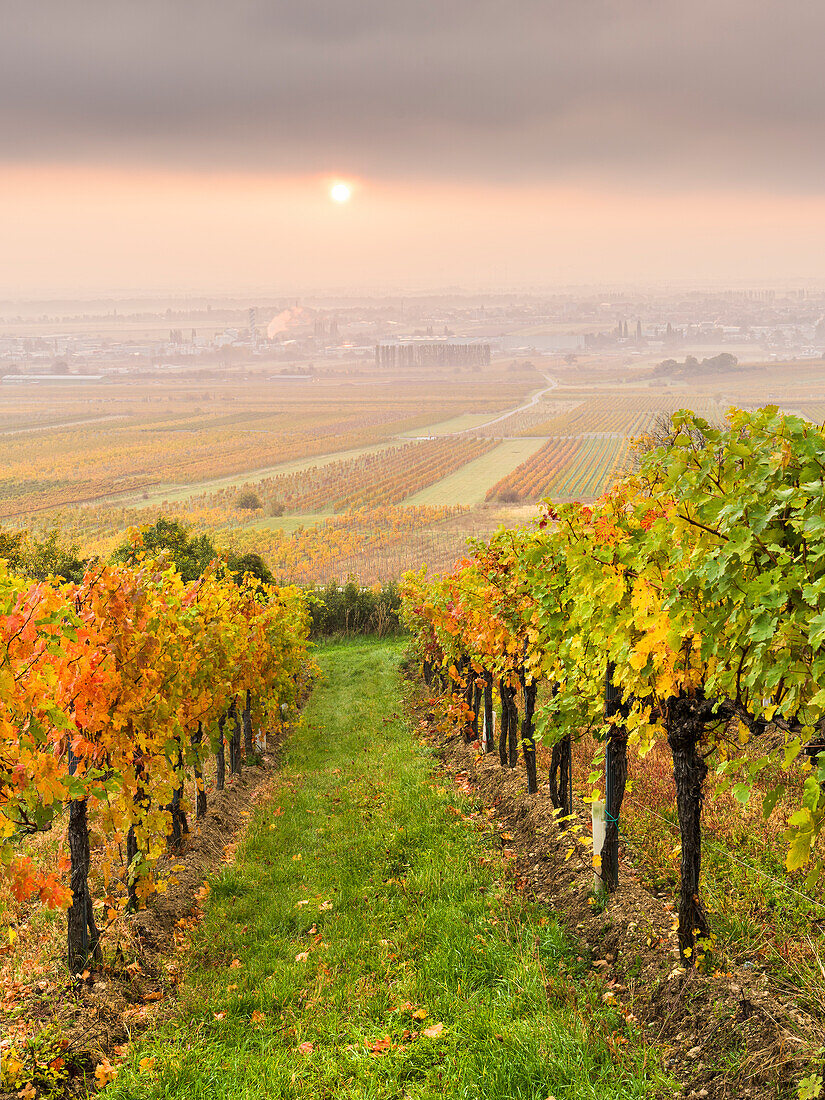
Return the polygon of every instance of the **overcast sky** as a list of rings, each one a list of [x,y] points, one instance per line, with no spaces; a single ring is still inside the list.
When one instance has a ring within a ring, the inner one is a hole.
[[[507,204],[531,200],[539,217],[542,193],[554,202],[574,191],[570,214],[579,232],[587,230],[586,196],[597,196],[608,228],[610,206],[645,235],[644,197],[666,204],[682,199],[707,203],[708,225],[724,227],[742,198],[774,213],[724,239],[725,250],[764,232],[766,273],[778,262],[777,276],[812,275],[825,228],[817,219],[825,190],[825,4],[818,0],[591,0],[220,0],[0,0],[0,197],[13,203],[0,222],[22,239],[42,225],[56,245],[72,243],[66,173],[109,203],[118,172],[132,179],[133,200],[170,225],[182,184],[209,191],[210,217],[221,222],[219,235],[232,239],[233,202],[266,179],[279,232],[288,224],[299,246],[295,217],[307,217],[297,182],[343,177],[359,184],[352,205],[365,204],[387,221],[394,200],[414,223],[436,204],[447,223],[449,204],[475,196],[483,230],[499,250],[517,227]],[[353,240],[339,240],[334,272],[318,273],[317,285],[341,282],[341,250],[352,258]],[[665,256],[627,264],[628,276],[664,274]],[[800,202],[806,203],[811,256],[793,236]],[[333,263],[306,225],[303,236],[318,264]],[[610,277],[621,276],[620,239],[609,239]],[[391,278],[392,270],[358,263],[359,277]],[[90,279],[101,250],[87,223]],[[250,283],[266,276],[266,268],[248,252]],[[357,216],[359,235],[371,231],[363,209]],[[523,271],[528,280],[540,274],[534,257]],[[396,249],[407,239],[382,225]],[[673,224],[675,259],[681,257],[678,221]],[[100,263],[98,278],[116,277],[111,265]],[[36,199],[20,181],[38,179]],[[42,260],[19,256],[22,272]],[[16,285],[5,270],[0,285]],[[417,192],[422,209],[409,209]],[[574,275],[574,255],[563,261]]]

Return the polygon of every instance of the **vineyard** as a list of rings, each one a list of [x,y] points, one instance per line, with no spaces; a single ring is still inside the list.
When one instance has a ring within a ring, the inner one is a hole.
[[[466,509],[455,507],[430,507],[422,505],[365,510],[323,519],[313,526],[301,527],[290,533],[275,529],[239,529],[218,532],[216,540],[223,549],[240,554],[252,552],[262,554],[276,576],[289,578],[292,584],[316,584],[355,575],[366,585],[395,579],[426,560],[435,569],[449,569],[460,555],[468,536],[485,534],[495,529],[501,518],[495,514],[478,518]]]
[[[27,517],[39,511],[117,496],[129,505],[162,491],[233,474],[267,473],[272,467],[294,460],[386,442],[397,435],[473,410],[495,413],[521,400],[528,383],[492,372],[468,388],[442,379],[424,384],[401,378],[390,388],[374,379],[355,383],[336,376],[292,381],[247,375],[149,381],[89,383],[81,389],[38,385],[36,399],[27,387],[2,387],[0,406],[0,517]]]
[[[813,890],[822,880],[825,765],[825,691],[820,687],[825,667],[825,474],[823,434],[808,423],[768,408],[757,413],[733,412],[723,431],[688,412],[677,416],[672,441],[642,456],[639,473],[626,477],[591,507],[570,504],[548,509],[534,527],[500,532],[444,577],[408,576],[404,610],[428,682],[446,687],[445,705],[470,742],[476,736],[510,768],[523,756],[530,792],[538,791],[539,740],[546,746],[552,802],[572,823],[574,775],[606,823],[603,843],[595,845],[594,865],[608,893],[618,885],[619,824],[628,818],[637,843],[645,836],[644,818],[654,806],[678,827],[680,869],[678,936],[683,967],[692,968],[714,955],[714,929],[703,896],[702,804],[709,795],[724,801],[715,825],[738,837],[760,827],[784,841],[784,869],[798,897],[798,925],[818,911]],[[632,788],[633,811],[624,810],[629,755],[654,783]],[[665,808],[661,754],[670,750],[675,804]],[[494,689],[501,703],[499,743],[491,737]]]
[[[38,454],[33,460],[31,439],[22,435],[3,440],[4,475],[0,482],[0,516],[9,517],[72,503],[100,499],[117,493],[132,493],[163,481],[197,481],[215,473],[215,454],[220,453],[223,471],[247,470],[252,466],[271,466],[289,459],[361,446],[408,426],[410,421],[388,412],[369,415],[283,418],[280,429],[249,427],[239,430],[211,424],[208,431],[200,431],[197,425],[144,427],[138,431],[126,426],[114,426],[93,435],[79,428],[54,429],[38,440]],[[77,454],[84,455],[83,472],[75,471]]]
[[[236,522],[240,518],[237,503],[240,494],[246,491],[259,495],[264,513],[315,513],[329,511],[337,513],[396,504],[495,447],[494,441],[462,436],[455,439],[447,437],[391,447],[357,458],[247,483],[238,490],[228,489],[201,497],[193,497],[190,505],[195,508],[225,509]]]
[[[99,566],[73,585],[39,583],[2,573],[2,722],[0,726],[0,859],[6,879],[19,902],[36,896],[43,904],[68,910],[67,958],[71,969],[78,972],[97,954],[102,932],[125,911],[143,905],[152,892],[166,887],[156,872],[162,854],[179,850],[188,831],[184,785],[192,777],[196,823],[206,815],[205,766],[214,762],[217,790],[262,748],[263,731],[277,729],[293,712],[307,675],[306,652],[310,617],[297,589],[264,586],[250,577],[238,585],[214,563],[200,578],[188,584],[168,565],[136,555],[134,564]],[[47,831],[59,820],[67,824],[66,846],[48,866],[40,866],[20,847],[25,838]]]
[[[608,1100],[623,1072],[622,1095],[648,1097],[673,1088],[646,1029],[656,1024],[685,1050],[697,1050],[715,987],[695,984],[706,977],[730,994],[708,1034],[723,1036],[719,1066],[685,1063],[681,1079],[721,1083],[714,1097],[746,1095],[743,1083],[796,1082],[815,1054],[809,1041],[791,1049],[777,1066],[756,1066],[762,1047],[729,1057],[741,1034],[749,1044],[770,1014],[730,981],[759,959],[781,967],[800,1021],[825,992],[818,970],[823,945],[819,891],[825,864],[825,436],[809,422],[768,409],[732,412],[724,429],[692,413],[677,413],[671,437],[639,453],[634,468],[594,502],[549,504],[524,528],[501,527],[502,511],[391,505],[352,510],[291,531],[248,525],[222,528],[215,537],[229,563],[197,561],[209,538],[187,535],[188,561],[152,550],[149,528],[73,584],[0,573],[2,720],[0,724],[0,908],[31,954],[44,949],[37,914],[65,909],[72,1012],[85,996],[142,980],[142,956],[123,958],[133,922],[172,891],[191,845],[243,779],[272,734],[294,724],[316,670],[308,654],[310,633],[392,632],[398,591],[378,586],[405,571],[401,616],[412,638],[415,688],[387,687],[401,657],[393,642],[321,650],[321,698],[290,744],[287,773],[266,788],[245,853],[216,849],[226,865],[198,894],[212,924],[195,933],[201,910],[175,921],[167,970],[200,990],[164,1016],[170,1026],[136,1039],[166,979],[108,1012],[131,1040],[81,1055],[54,1031],[16,1022],[4,1042],[0,1085],[32,1100],[87,1074],[123,1098],[154,1088],[182,1096],[232,1048],[254,1067],[259,1047],[278,1051],[278,1087],[297,1073],[322,1073],[332,1091],[344,1070],[371,1088],[376,1065],[425,1066],[434,1091],[442,1080],[426,1053],[447,1036],[450,1058],[474,1057],[467,1081],[514,1063],[489,1056],[510,1028],[536,1047],[520,1072],[557,1095],[573,1081]],[[491,440],[425,440],[248,486],[287,506],[285,486],[307,489],[300,508],[321,505],[315,480],[384,473],[383,489],[446,462],[460,441],[462,461]],[[549,440],[522,492],[593,495],[629,458],[625,435]],[[638,925],[621,890],[631,862],[655,888],[678,895],[672,959],[663,923]],[[308,594],[239,574],[260,553],[275,575],[325,587]],[[374,952],[369,976],[405,955],[381,1007],[357,960]],[[402,985],[411,959],[442,951],[451,985],[416,968],[416,987]],[[559,1075],[546,1044],[549,1025],[556,1045],[575,1045],[577,1069]],[[564,941],[552,922],[567,903],[581,941]],[[184,931],[194,933],[193,979],[180,971]],[[19,968],[0,1012],[17,1012],[23,996]],[[640,991],[658,964],[665,1003]],[[433,775],[426,760],[429,738],[438,743],[444,766]],[[230,491],[203,502],[218,515]],[[540,909],[513,885],[552,903]],[[679,1014],[689,998],[698,1022]],[[662,1023],[661,1003],[677,1006]]]
[[[488,490],[487,500],[530,502],[548,496],[560,498],[597,496],[625,471],[630,458],[628,438],[585,438],[565,437],[550,440],[535,454]]]
[[[542,399],[526,408],[516,410],[509,415],[478,429],[480,434],[495,436],[538,435],[545,434],[544,425],[554,417],[567,414],[579,404],[581,400],[554,400]]]
[[[531,426],[528,434],[569,435],[605,433],[635,437],[654,431],[687,403],[699,415],[717,427],[723,420],[722,411],[715,401],[707,398],[663,397],[648,397],[637,394],[630,396],[612,395],[590,397],[576,407]]]

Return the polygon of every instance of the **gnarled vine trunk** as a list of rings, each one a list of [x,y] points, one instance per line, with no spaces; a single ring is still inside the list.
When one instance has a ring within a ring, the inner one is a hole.
[[[678,932],[680,952],[684,965],[695,965],[697,937],[707,936],[709,929],[707,915],[699,894],[701,867],[701,813],[704,794],[703,787],[708,768],[698,751],[707,724],[714,716],[713,706],[701,694],[669,697],[665,706],[665,719],[668,741],[672,752],[681,842],[681,877]]]
[[[568,818],[572,815],[572,743],[570,734],[567,734],[553,745],[551,755],[551,762],[549,770],[548,779],[551,800],[555,808],[561,810],[561,819]],[[559,823],[562,829],[569,827],[569,822],[563,820]]]
[[[614,665],[608,662],[605,685],[605,718],[617,717],[618,721],[611,725],[611,732],[606,745],[605,760],[606,787],[605,794],[605,838],[601,856],[601,877],[607,892],[614,892],[619,885],[619,824],[621,809],[627,781],[627,733],[624,723],[629,711],[620,691],[613,683]]]
[[[467,710],[468,715],[465,720],[463,727],[463,736],[466,743],[472,742],[474,738],[475,715],[473,710],[474,694],[474,678],[471,664],[469,659],[463,664],[463,673],[465,680],[463,694],[463,701]]]
[[[219,719],[218,726],[218,742],[216,754],[216,788],[219,792],[225,788],[225,767],[226,759],[225,745],[226,745],[224,733],[226,716],[222,715]]]
[[[518,716],[515,701],[516,689],[509,685],[505,678],[499,682],[499,690],[502,714],[499,744],[499,750],[500,762],[502,766],[515,767],[517,762],[518,728]]]
[[[485,671],[484,676],[484,719],[485,737],[484,752],[489,753],[493,752],[495,748],[493,718],[494,713],[493,704],[493,677],[491,673]]]
[[[126,848],[126,859],[128,871],[127,892],[128,901],[127,910],[132,913],[137,910],[139,903],[137,891],[137,882],[138,878],[136,863],[139,852],[135,827],[131,825],[127,833]],[[139,819],[149,807],[149,796],[142,782],[144,771],[143,763],[138,759],[135,763],[136,783],[136,790],[134,804],[137,809]]]
[[[188,834],[188,825],[182,805],[183,782],[184,778],[182,752],[179,748],[178,755],[176,773],[179,784],[173,792],[171,803],[168,807],[171,815],[171,829],[167,842],[167,847],[170,852],[177,853],[182,852],[184,836]]]
[[[474,686],[473,703],[473,740],[479,740],[482,694],[482,688],[477,677],[474,676],[473,681]]]
[[[241,719],[237,704],[237,699],[233,699],[232,703],[229,710],[229,716],[232,723],[229,747],[230,749],[230,774],[234,775],[240,773],[241,769]]]
[[[244,752],[245,757],[248,761],[251,757],[254,751],[254,744],[253,727],[251,713],[252,702],[251,697],[251,691],[247,688],[245,699],[245,703],[243,712]]]
[[[538,792],[534,716],[537,688],[535,681],[528,682],[523,671],[520,675],[524,699],[524,715],[521,728],[522,749],[528,778],[528,793],[533,794]]]
[[[92,900],[88,882],[88,875],[90,864],[90,851],[88,821],[88,807],[86,799],[73,799],[69,804],[68,842],[71,862],[70,885],[72,892],[72,902],[67,913],[68,967],[73,974],[83,970],[90,958],[98,954],[100,934],[93,917]]]
[[[200,759],[200,747],[203,737],[202,723],[199,721],[197,729],[192,735],[192,744],[196,752],[196,761],[194,767],[194,772],[196,783],[196,820],[200,820],[205,817],[207,808],[207,797],[204,782],[202,765]]]

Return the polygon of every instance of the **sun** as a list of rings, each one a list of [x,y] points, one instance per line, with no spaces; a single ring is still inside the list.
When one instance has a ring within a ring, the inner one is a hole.
[[[345,203],[350,200],[352,192],[351,188],[347,183],[339,181],[333,184],[330,190],[330,197],[337,203]]]

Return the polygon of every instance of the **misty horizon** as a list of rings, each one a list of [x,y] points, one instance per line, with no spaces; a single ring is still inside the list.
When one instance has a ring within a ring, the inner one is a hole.
[[[825,11],[813,3],[654,5],[644,0],[536,3],[523,0],[505,10],[489,3],[390,5],[361,0],[344,9],[328,1],[200,5],[197,13],[160,0],[134,8],[85,0],[68,8],[49,0],[35,7],[14,0],[5,5],[0,61],[0,294],[17,298],[58,292],[81,297],[116,291],[301,294],[325,292],[411,293],[456,287],[478,290],[678,285],[784,285],[820,280],[825,234],[822,127],[823,78],[819,56]],[[351,189],[349,202],[330,200],[336,180]]]

